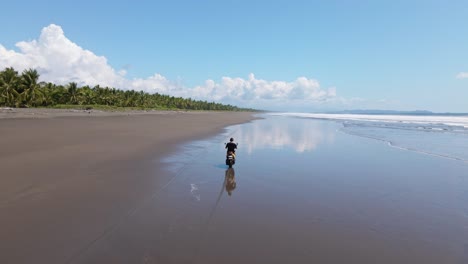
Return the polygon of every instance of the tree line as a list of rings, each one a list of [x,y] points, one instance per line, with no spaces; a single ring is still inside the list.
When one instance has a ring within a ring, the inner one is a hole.
[[[186,98],[169,96],[156,93],[152,94],[141,91],[127,90],[121,90],[97,85],[93,87],[87,86],[78,87],[77,83],[71,82],[67,85],[57,85],[50,82],[39,82],[39,73],[34,69],[26,69],[20,75],[13,67],[9,67],[0,72],[0,106],[15,107],[56,107],[64,105],[69,105],[86,106],[91,109],[94,106],[126,107],[130,108],[153,109],[173,109],[196,110],[248,111],[252,111],[253,109],[240,108],[235,106]]]

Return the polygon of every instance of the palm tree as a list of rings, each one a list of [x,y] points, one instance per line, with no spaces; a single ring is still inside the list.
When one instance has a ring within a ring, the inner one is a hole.
[[[43,106],[49,106],[54,105],[58,102],[55,99],[55,93],[57,89],[55,85],[54,84],[49,82],[41,85],[41,89],[43,90],[43,103],[42,101]]]
[[[19,92],[18,94],[17,88],[19,81],[18,72],[16,71],[11,67],[10,68],[6,68],[4,71],[0,72],[0,97],[3,98],[6,106],[14,106],[16,98],[19,97]]]
[[[21,88],[24,90],[21,94],[22,99],[21,103],[25,106],[36,106],[39,101],[43,96],[43,92],[40,88],[39,83],[38,85],[39,73],[34,69],[27,69],[29,70],[24,70],[21,76]]]
[[[90,105],[95,103],[95,93],[89,86],[85,86],[81,88],[80,87],[79,96],[79,104],[81,105],[85,104],[86,105]]]
[[[54,103],[52,104],[67,104],[68,102],[67,89],[62,85],[54,85],[54,88],[52,92],[52,95]]]
[[[100,96],[101,104],[108,105],[106,106],[112,105],[113,99],[112,93],[110,89],[107,87],[103,88],[101,88],[101,92]]]
[[[73,104],[78,104],[78,98],[79,94],[78,90],[77,83],[73,82],[70,82],[68,86],[67,92],[68,98],[68,103]]]

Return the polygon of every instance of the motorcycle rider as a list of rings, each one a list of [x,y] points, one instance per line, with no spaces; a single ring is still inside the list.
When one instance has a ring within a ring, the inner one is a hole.
[[[232,138],[230,138],[230,142],[226,144],[227,153],[229,153],[229,151],[232,151],[235,156],[235,149],[237,148],[237,144],[233,142],[235,140]]]

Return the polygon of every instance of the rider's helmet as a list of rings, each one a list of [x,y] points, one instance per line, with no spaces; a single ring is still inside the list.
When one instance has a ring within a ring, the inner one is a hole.
[[[233,142],[235,140],[232,138],[230,138],[230,142]]]

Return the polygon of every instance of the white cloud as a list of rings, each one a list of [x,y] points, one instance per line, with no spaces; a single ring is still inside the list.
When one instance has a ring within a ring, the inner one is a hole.
[[[67,83],[73,81],[82,84],[110,86],[114,83],[111,81],[120,78],[108,64],[105,57],[98,56],[91,52],[80,47],[66,38],[61,27],[53,24],[44,28],[38,40],[27,42],[23,41],[16,44],[21,52],[7,51],[2,47],[0,47],[1,66],[6,67],[11,66],[20,71],[27,68],[33,68],[38,69],[44,81],[49,81],[59,83]]]
[[[461,72],[455,77],[458,79],[463,79],[468,78],[468,72]]]
[[[197,97],[204,98],[208,97],[217,100],[224,100],[235,99],[239,101],[266,100],[278,101],[291,100],[306,100],[319,101],[336,95],[336,91],[334,87],[327,90],[321,89],[318,81],[301,77],[292,82],[278,81],[268,81],[255,78],[254,74],[250,74],[248,79],[223,77],[219,84],[212,80],[207,80],[204,85],[195,87],[191,93]]]
[[[243,106],[257,107],[262,104],[272,106],[279,104],[287,105],[292,101],[301,105],[305,105],[316,102],[322,102],[336,97],[336,89],[333,87],[325,90],[321,88],[317,80],[300,77],[291,82],[281,81],[269,81],[255,78],[254,74],[250,74],[247,79],[228,77],[223,77],[220,82],[208,80],[202,85],[191,88],[183,87],[179,82],[170,80],[159,74],[155,74],[147,78],[126,79],[127,69],[116,70],[108,64],[107,59],[79,46],[68,39],[60,26],[52,24],[43,29],[38,40],[20,42],[15,45],[20,51],[8,50],[0,44],[0,69],[7,67],[13,67],[20,72],[25,69],[34,68],[39,71],[42,81],[64,84],[71,82],[76,82],[80,85],[97,85],[113,87],[120,89],[130,89],[161,93],[176,96],[191,97],[197,99],[237,104]]]

